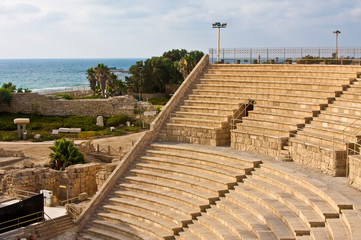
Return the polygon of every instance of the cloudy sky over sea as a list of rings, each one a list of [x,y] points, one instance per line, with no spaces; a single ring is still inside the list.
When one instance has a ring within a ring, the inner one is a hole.
[[[0,0],[0,59],[15,58],[118,58],[159,56],[165,51],[176,48],[184,48],[188,50],[201,50],[207,53],[209,48],[217,46],[217,30],[211,27],[212,23],[218,21],[228,23],[228,27],[221,32],[221,47],[326,47],[335,45],[335,36],[332,32],[337,29],[342,32],[339,36],[339,46],[349,47],[360,46],[361,32],[361,0],[195,0],[183,0],[179,1],[169,0]]]

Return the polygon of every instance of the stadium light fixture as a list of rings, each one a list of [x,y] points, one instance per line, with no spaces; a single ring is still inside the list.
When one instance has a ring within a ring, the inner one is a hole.
[[[337,30],[332,32],[335,34],[336,34],[336,59],[338,59],[338,36],[341,32],[342,31]]]
[[[220,29],[222,28],[226,28],[227,24],[228,23],[224,23],[216,22],[212,24],[213,29],[214,28],[218,28],[218,35],[217,50],[217,62],[219,62],[219,58],[220,44]]]

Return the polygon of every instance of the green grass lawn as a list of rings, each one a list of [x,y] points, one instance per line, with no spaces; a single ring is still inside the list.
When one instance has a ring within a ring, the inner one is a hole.
[[[13,121],[16,118],[29,118],[30,122],[27,126],[27,139],[33,139],[33,141],[44,141],[58,139],[65,137],[68,138],[85,139],[103,136],[115,135],[113,136],[123,135],[127,133],[140,131],[142,124],[134,119],[123,114],[107,118],[104,118],[104,127],[96,126],[96,117],[70,116],[65,117],[55,116],[45,116],[33,114],[22,114],[0,113],[0,141],[8,141],[17,140],[17,127]],[[70,133],[63,133],[52,136],[52,130],[62,128],[60,127],[69,128],[81,128],[82,131],[78,134]],[[135,126],[127,128],[126,124],[127,120],[128,121]],[[34,139],[35,134],[41,134],[41,139]],[[111,126],[115,127],[115,131],[110,131]]]

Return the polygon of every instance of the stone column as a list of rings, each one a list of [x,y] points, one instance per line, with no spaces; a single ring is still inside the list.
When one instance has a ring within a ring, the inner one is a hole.
[[[17,124],[17,127],[18,139],[21,139],[22,134],[21,133],[21,125],[19,124]]]
[[[14,119],[14,124],[17,124],[18,136],[19,139],[23,138],[25,141],[27,133],[26,130],[26,123],[27,125],[30,121],[30,119],[28,118],[16,118],[18,119]],[[21,129],[22,127],[22,131],[21,133]]]

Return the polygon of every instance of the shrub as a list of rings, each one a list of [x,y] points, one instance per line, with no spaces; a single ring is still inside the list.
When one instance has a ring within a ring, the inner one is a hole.
[[[54,146],[50,147],[49,148],[54,152],[49,155],[51,159],[50,164],[51,168],[58,170],[63,170],[67,167],[71,165],[82,163],[86,163],[85,162],[83,154],[78,151],[71,142],[65,139],[60,139],[56,141],[55,140]]]
[[[77,99],[98,99],[103,97],[100,95],[89,95],[91,96],[87,96],[76,98]]]
[[[118,136],[124,135],[126,132],[122,129],[116,129],[113,133],[113,135]]]
[[[79,138],[82,139],[87,139],[95,137],[96,133],[95,131],[86,131],[84,132],[80,132],[78,135]]]
[[[106,125],[109,126],[119,126],[121,124],[125,125],[127,121],[133,121],[131,120],[133,119],[128,116],[124,114],[119,114],[121,115],[118,115],[111,117],[106,120]]]
[[[136,132],[140,130],[142,128],[139,126],[128,126],[130,127],[127,126],[123,128],[125,131],[132,132]]]
[[[43,128],[43,124],[41,123],[36,122],[34,123],[30,122],[29,126],[28,124],[28,129],[31,130],[42,130]]]
[[[68,100],[72,100],[74,98],[69,94],[58,94],[55,96],[57,96],[64,99]]]
[[[133,111],[134,114],[142,114],[146,111],[145,110],[144,108],[140,108],[140,109],[135,108]]]
[[[165,97],[154,98],[148,99],[148,102],[154,105],[164,105],[169,101],[170,97],[171,96],[163,96]]]
[[[0,140],[3,141],[10,141],[17,140],[17,134],[13,132],[0,132]]]
[[[0,121],[0,130],[7,131],[12,131],[17,129],[16,123],[15,125],[14,122],[10,120],[10,121],[3,119],[5,120]]]
[[[81,128],[83,132],[84,131],[89,131],[94,130],[95,127],[96,129],[96,118],[94,117],[87,117],[75,116],[71,116],[64,119],[64,127],[71,128]]]
[[[11,105],[12,97],[12,92],[9,90],[5,88],[0,88],[0,104],[1,102],[5,103],[10,106]]]

